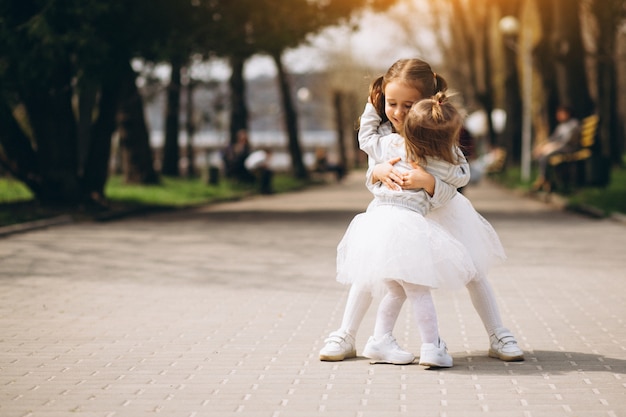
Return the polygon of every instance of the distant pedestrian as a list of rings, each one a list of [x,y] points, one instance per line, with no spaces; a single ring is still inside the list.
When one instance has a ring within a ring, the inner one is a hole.
[[[225,148],[222,155],[225,169],[225,173],[227,177],[241,182],[250,183],[255,181],[255,177],[245,166],[245,161],[251,153],[251,146],[249,141],[248,132],[244,129],[240,129],[236,135],[236,141]]]
[[[272,194],[273,192],[272,186],[273,172],[271,166],[272,149],[266,148],[264,149],[259,149],[251,153],[246,159],[244,163],[245,168],[256,177],[256,181],[258,185],[260,194]]]

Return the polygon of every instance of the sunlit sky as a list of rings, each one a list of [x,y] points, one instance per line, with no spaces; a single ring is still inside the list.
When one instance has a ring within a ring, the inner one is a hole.
[[[389,15],[366,12],[359,17],[359,28],[356,32],[344,27],[332,27],[311,38],[309,44],[287,52],[284,56],[284,62],[288,71],[300,73],[325,69],[329,62],[340,57],[362,65],[383,70],[399,58],[414,57],[423,57],[420,51],[434,42],[432,34],[426,30],[410,34],[400,30]],[[244,69],[246,78],[255,78],[261,76],[273,76],[277,73],[271,57],[258,55],[248,60]],[[193,76],[201,78],[226,79],[230,73],[230,69],[225,62],[214,62],[210,65],[203,65],[196,67]],[[420,3],[422,0],[404,0],[394,9],[396,14],[401,14],[408,3]],[[427,59],[432,63],[438,58],[432,53],[432,47]],[[415,13],[415,8],[403,14]]]
[[[387,16],[367,13],[360,20],[360,30],[353,32],[347,28],[333,27],[312,38],[310,44],[288,52],[285,56],[285,63],[292,72],[302,72],[324,69],[328,56],[342,55],[350,58],[354,61],[369,66],[389,66],[392,62],[401,57],[413,56],[417,53],[416,48],[409,45],[403,40],[404,34],[395,29],[393,23]],[[252,77],[262,74],[274,75],[275,71],[273,62],[267,57],[257,56],[250,61],[246,69],[246,75]]]

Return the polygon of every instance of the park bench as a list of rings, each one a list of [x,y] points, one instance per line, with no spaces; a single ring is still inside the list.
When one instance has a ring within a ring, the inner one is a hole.
[[[315,150],[315,161],[310,173],[314,179],[318,179],[325,182],[327,174],[331,176],[333,180],[341,181],[345,175],[345,170],[341,164],[331,163],[329,161],[327,149],[322,147],[317,147]]]
[[[581,123],[578,147],[574,151],[565,153],[559,153],[551,156],[548,161],[550,172],[549,178],[551,190],[560,189],[568,190],[573,185],[581,184],[585,182],[585,162],[591,159],[597,136],[599,120],[599,115],[593,114],[582,119]]]

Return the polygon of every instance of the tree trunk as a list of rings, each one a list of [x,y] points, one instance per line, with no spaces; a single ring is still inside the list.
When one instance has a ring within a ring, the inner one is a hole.
[[[584,117],[593,112],[593,103],[589,91],[585,60],[585,53],[581,37],[580,0],[555,0],[556,10],[554,14],[554,53],[555,72],[559,95],[560,104],[567,105],[573,108],[577,117]]]
[[[238,56],[233,56],[230,60],[232,72],[229,82],[231,98],[231,104],[230,127],[229,129],[230,135],[229,143],[234,144],[237,138],[237,132],[240,130],[248,130],[248,111],[245,99],[245,82],[243,73],[245,58]]]
[[[96,104],[98,91],[97,85],[90,82],[82,82],[78,88],[78,111],[77,134],[78,173],[79,177],[83,178],[89,148],[89,144],[91,140],[91,128],[93,121],[94,108]]]
[[[598,23],[597,60],[598,114],[600,115],[599,136],[600,145],[591,167],[590,177],[586,180],[594,185],[607,185],[610,180],[610,167],[614,165],[621,165],[624,148],[623,137],[621,133],[618,108],[619,104],[617,94],[618,89],[617,76],[617,40],[619,24],[620,8],[621,1],[601,1],[595,0],[592,9]]]
[[[60,63],[58,67],[51,69],[50,87],[46,90],[34,89],[22,94],[22,100],[26,108],[35,143],[37,144],[36,152],[40,173],[41,188],[37,190],[36,198],[46,204],[73,205],[81,201],[82,197],[78,175],[77,154],[77,126],[72,107],[71,71],[68,65]]]
[[[285,127],[286,127],[288,138],[288,146],[292,164],[293,175],[297,178],[304,179],[308,178],[308,173],[303,161],[301,147],[299,141],[297,123],[297,113],[293,103],[290,85],[287,74],[285,72],[280,53],[273,53],[272,56],[277,67],[279,87],[283,106]]]
[[[345,169],[347,166],[347,155],[345,135],[345,129],[346,123],[344,113],[344,101],[343,99],[344,95],[339,91],[335,91],[334,96],[334,105],[336,117],[336,125],[337,141],[339,153],[339,159],[340,157],[339,165]]]
[[[517,163],[521,161],[521,143],[523,104],[521,97],[521,93],[519,72],[517,62],[517,53],[514,46],[510,45],[511,41],[519,44],[518,39],[505,39],[504,61],[506,73],[504,84],[505,96],[506,126],[505,124],[504,134],[500,137],[499,144],[507,149],[507,160]],[[519,0],[514,1],[506,0],[499,0],[499,7],[501,11],[501,16],[513,16],[520,19],[520,4]]]
[[[450,0],[449,11],[446,2],[432,2],[432,7],[437,15],[452,13],[450,18],[438,18],[439,22],[449,20],[455,23],[449,26],[451,41],[445,41],[447,30],[441,26],[437,28],[435,35],[438,39],[437,45],[450,45],[445,50],[445,62],[452,63],[447,70],[446,80],[453,81],[453,85],[458,86],[466,101],[473,104],[476,100],[477,76],[474,61],[476,54],[473,34],[474,35],[477,24],[475,20],[476,14],[473,9],[468,9],[463,0]]]
[[[165,137],[163,146],[163,150],[161,170],[162,175],[178,177],[179,173],[180,150],[179,147],[179,134],[180,126],[179,122],[180,106],[181,84],[181,74],[182,66],[181,61],[177,59],[173,59],[171,63],[172,67],[171,74],[171,79],[167,91],[165,122]]]
[[[490,54],[491,49],[489,42],[489,26],[486,19],[483,23],[482,42],[482,55],[484,83],[482,83],[483,87],[477,91],[477,98],[484,108],[487,116],[487,141],[491,147],[495,147],[497,144],[497,134],[496,134],[492,118],[494,107],[493,91],[494,91],[492,83],[493,78],[492,69],[492,58]]]
[[[612,164],[621,164],[622,150],[618,143],[619,133],[619,120],[617,110],[617,91],[615,67],[609,56],[603,54],[603,48],[599,44],[598,49],[599,58],[597,64],[598,106],[597,110],[600,115],[598,145],[594,151],[589,169],[587,173],[586,184],[591,185],[604,186],[609,183]]]
[[[555,116],[557,107],[559,106],[559,95],[557,85],[557,79],[554,61],[555,52],[554,48],[556,44],[554,26],[554,15],[559,13],[556,2],[553,1],[548,4],[552,7],[544,7],[539,15],[544,41],[537,44],[534,53],[533,60],[540,76],[540,80],[544,99],[543,103],[543,119],[548,121],[548,127],[545,131],[552,132],[557,123]]]
[[[6,102],[2,101],[0,104],[0,125],[3,127],[0,130],[0,164],[16,178],[25,183],[36,196],[40,191],[41,183],[41,177],[37,160],[37,155],[31,144],[30,140],[21,129],[14,116],[12,110]]]
[[[121,81],[122,87],[122,100],[117,117],[119,133],[120,147],[122,148],[125,179],[127,183],[144,184],[158,184],[159,179],[153,165],[153,157],[144,116],[144,111],[142,98],[136,86],[136,74],[128,62]]]
[[[516,52],[509,48],[505,49],[505,59],[507,72],[504,83],[505,91],[506,113],[507,114],[506,123],[503,136],[500,139],[500,146],[504,146],[507,150],[508,160],[514,162],[519,162],[521,159],[521,140],[523,103],[520,94],[519,72],[516,63]]]
[[[91,127],[90,140],[84,167],[83,184],[83,191],[95,199],[104,199],[104,190],[109,172],[109,162],[111,155],[111,146],[112,136],[116,128],[116,114],[120,103],[121,77],[127,65],[125,59],[121,58],[119,62],[109,64],[109,69],[104,76],[102,81],[98,106],[98,116]]]
[[[187,140],[186,153],[188,162],[187,167],[187,175],[190,179],[196,175],[194,145],[193,141],[196,129],[195,110],[193,94],[196,84],[190,77],[187,84],[186,107],[186,128]]]

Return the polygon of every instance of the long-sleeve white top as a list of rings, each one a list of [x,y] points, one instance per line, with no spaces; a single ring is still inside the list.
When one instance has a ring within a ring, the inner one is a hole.
[[[464,186],[469,182],[470,176],[469,165],[458,146],[455,150],[459,160],[459,164],[454,164],[435,158],[427,158],[424,167],[435,179],[435,191],[432,197],[423,190],[391,190],[380,182],[372,183],[371,178],[373,169],[375,165],[389,160],[395,157],[402,158],[394,167],[402,172],[413,169],[408,160],[403,137],[393,132],[389,123],[381,124],[382,120],[372,105],[368,103],[361,117],[358,138],[360,148],[369,155],[368,162],[369,167],[366,177],[366,185],[376,198],[371,205],[384,204],[396,204],[418,211],[424,215],[430,211],[447,203],[457,194],[457,188]]]

